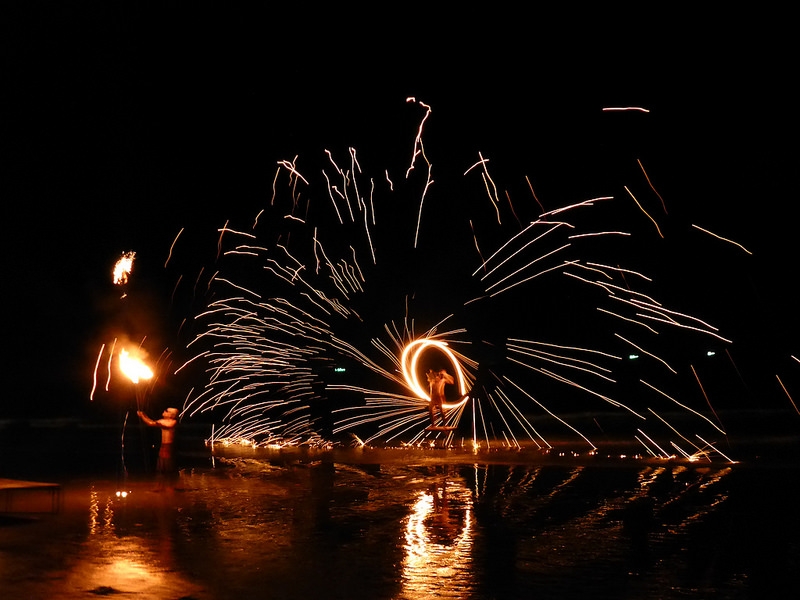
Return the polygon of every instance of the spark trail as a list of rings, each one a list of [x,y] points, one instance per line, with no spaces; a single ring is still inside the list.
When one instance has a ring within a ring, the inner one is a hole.
[[[697,434],[707,435],[711,424],[704,417],[691,420],[697,431],[679,431],[704,406],[673,402],[662,388],[640,382],[632,391],[628,352],[635,347],[645,368],[668,380],[681,369],[659,353],[676,351],[661,340],[680,338],[683,346],[709,337],[726,341],[714,327],[684,311],[669,308],[654,297],[654,278],[619,264],[629,254],[628,239],[654,235],[652,230],[622,231],[608,220],[625,198],[601,194],[544,212],[525,175],[519,186],[527,201],[501,203],[484,155],[458,172],[475,191],[455,202],[448,198],[447,179],[432,180],[435,166],[422,144],[431,107],[408,99],[421,118],[412,143],[412,162],[398,178],[383,166],[373,167],[351,147],[345,152],[325,151],[320,168],[297,158],[279,161],[267,207],[241,218],[243,228],[228,220],[217,238],[217,264],[183,280],[197,282],[208,272],[208,301],[194,317],[194,333],[187,346],[192,357],[179,369],[195,372],[204,385],[194,387],[184,401],[184,416],[215,415],[214,441],[322,445],[351,438],[367,444],[462,444],[474,447],[550,447],[550,436],[574,439],[592,452],[598,446],[569,415],[612,413],[632,421],[626,433],[650,446],[692,454],[680,446]],[[428,392],[420,383],[427,368],[443,368],[458,378],[449,390],[447,421],[453,431],[427,431]],[[646,175],[634,183],[653,192]],[[677,407],[682,414],[679,424],[668,421]],[[628,186],[612,192],[633,197]]]

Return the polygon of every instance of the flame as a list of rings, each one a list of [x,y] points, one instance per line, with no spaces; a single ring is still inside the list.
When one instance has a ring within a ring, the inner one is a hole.
[[[427,339],[416,339],[406,345],[401,356],[401,367],[407,385],[412,392],[420,398],[430,402],[430,396],[424,387],[420,384],[416,371],[417,363],[422,352],[430,348],[435,348],[442,352],[450,361],[455,371],[459,392],[461,399],[455,403],[443,403],[444,408],[448,410],[463,405],[467,398],[469,391],[467,381],[459,360],[443,341]]]
[[[127,283],[130,274],[132,270],[134,257],[135,257],[135,252],[131,251],[122,254],[121,258],[116,262],[113,272],[113,282],[117,285],[123,285]]]
[[[119,357],[121,371],[135,384],[141,379],[150,380],[153,376],[153,371],[143,362],[137,358],[130,356],[127,350],[121,349]]]

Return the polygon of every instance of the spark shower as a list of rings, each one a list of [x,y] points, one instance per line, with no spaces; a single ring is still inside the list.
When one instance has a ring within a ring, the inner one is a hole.
[[[641,160],[635,163],[637,178],[625,186],[582,198],[540,201],[528,174],[509,184],[495,181],[492,158],[478,153],[457,175],[438,175],[436,157],[443,149],[426,147],[426,126],[433,117],[431,107],[410,97],[407,106],[418,114],[418,127],[410,132],[405,165],[377,166],[353,148],[325,151],[323,156],[278,161],[262,208],[252,215],[232,215],[207,244],[214,246],[214,259],[194,273],[181,272],[175,289],[191,290],[194,306],[183,331],[189,356],[174,374],[191,374],[192,387],[184,400],[183,419],[202,415],[214,418],[213,442],[323,445],[344,440],[360,444],[421,445],[438,443],[484,448],[533,446],[547,450],[553,437],[574,439],[593,452],[606,415],[615,414],[648,455],[691,457],[716,452],[715,442],[725,435],[698,377],[692,396],[682,395],[680,382],[694,374],[681,351],[731,343],[714,325],[690,313],[691,297],[681,298],[681,306],[671,306],[656,297],[657,281],[629,259],[640,259],[641,249],[663,238],[661,223],[668,218],[666,205]],[[457,378],[448,389],[450,431],[428,431],[428,398],[422,374],[427,368],[444,368]],[[169,268],[184,268],[172,256],[182,243],[180,232],[170,247]],[[592,416],[590,431],[576,424],[575,414]]]

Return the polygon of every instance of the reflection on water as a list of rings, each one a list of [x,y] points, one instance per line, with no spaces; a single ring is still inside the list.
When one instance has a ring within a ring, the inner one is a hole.
[[[76,552],[58,585],[59,598],[86,597],[88,592],[98,595],[107,595],[135,591],[138,598],[179,598],[200,588],[178,573],[173,544],[174,536],[170,530],[172,514],[167,497],[158,497],[151,499],[149,515],[153,529],[146,535],[139,535],[136,529],[145,525],[144,518],[128,519],[128,497],[119,496],[116,490],[109,488],[101,490],[91,484],[88,496],[88,533],[85,540],[77,547]]]
[[[403,460],[379,464],[326,460],[277,461],[229,456],[211,467],[183,472],[177,490],[154,492],[154,482],[131,482],[128,497],[116,496],[116,483],[98,480],[68,483],[62,512],[15,524],[0,524],[0,598],[85,598],[89,594],[123,594],[143,598],[328,598],[369,599],[569,597],[656,598],[754,597],[781,588],[798,566],[797,515],[784,490],[795,469],[755,469],[742,466],[626,463],[615,465],[404,464]]]
[[[403,588],[399,598],[415,598],[442,597],[462,598],[470,596],[475,587],[473,579],[474,571],[471,558],[473,541],[472,530],[472,495],[459,477],[449,477],[450,469],[446,466],[442,475],[434,474],[427,489],[417,492],[409,514],[405,519],[405,557],[403,563],[402,578]]]

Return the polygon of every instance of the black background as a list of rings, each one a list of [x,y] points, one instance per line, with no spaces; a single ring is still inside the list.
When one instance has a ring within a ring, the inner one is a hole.
[[[671,212],[667,244],[688,248],[680,270],[662,263],[662,250],[635,259],[664,273],[676,297],[691,296],[698,309],[730,332],[744,380],[779,405],[787,402],[774,377],[797,382],[797,248],[795,244],[797,149],[795,69],[787,14],[726,14],[723,27],[718,15],[576,14],[494,8],[434,15],[420,7],[383,5],[378,11],[363,13],[311,6],[279,11],[265,4],[55,2],[4,7],[4,178],[3,291],[7,327],[4,387],[0,415],[62,416],[87,410],[96,353],[123,317],[168,349],[183,315],[170,312],[169,299],[176,281],[164,266],[178,231],[185,247],[202,247],[229,218],[250,218],[269,199],[276,162],[355,147],[363,159],[401,171],[408,165],[421,111],[405,99],[411,96],[431,107],[423,141],[436,173],[430,201],[446,203],[448,186],[464,185],[460,174],[482,154],[491,158],[495,180],[520,189],[527,174],[547,208],[601,194],[625,195],[622,185],[641,174],[635,161],[641,160]],[[110,275],[115,260],[126,250],[137,251],[136,274],[129,291],[136,307],[121,317]],[[698,235],[694,223],[738,242],[753,253]],[[642,106],[651,112],[603,112],[603,107]]]

